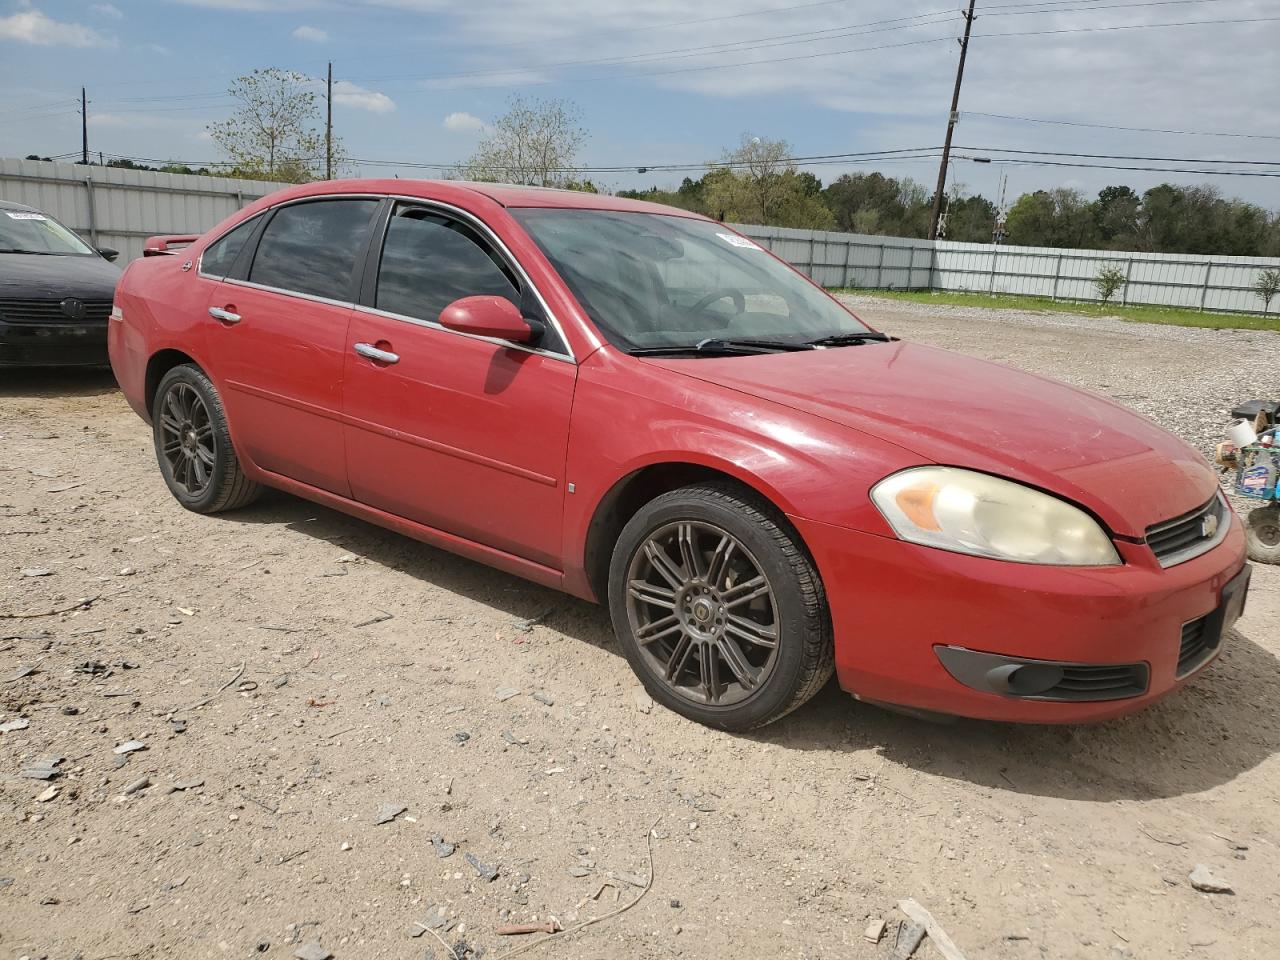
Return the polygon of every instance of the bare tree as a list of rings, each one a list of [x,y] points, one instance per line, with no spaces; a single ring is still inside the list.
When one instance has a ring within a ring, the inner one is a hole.
[[[572,102],[559,99],[549,100],[527,99],[517,96],[511,100],[507,113],[493,122],[471,157],[456,169],[456,173],[463,179],[543,186],[572,186],[577,153],[588,135],[579,124],[580,112]]]
[[[287,182],[305,182],[322,178],[325,170],[325,143],[323,129],[313,125],[320,123],[321,114],[316,82],[301,74],[274,68],[256,70],[235,80],[227,93],[240,104],[232,117],[208,127],[213,140],[230,158],[239,174],[251,178]],[[341,143],[334,139],[334,157],[341,157]]]

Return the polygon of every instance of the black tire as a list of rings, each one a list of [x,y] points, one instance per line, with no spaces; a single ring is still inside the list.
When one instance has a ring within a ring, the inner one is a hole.
[[[1246,521],[1246,535],[1248,555],[1253,561],[1271,564],[1280,564],[1280,505],[1272,504],[1255,508],[1249,514]]]
[[[661,495],[640,509],[624,527],[615,546],[609,572],[609,604],[613,624],[624,654],[651,697],[681,715],[715,728],[742,732],[771,723],[807,702],[832,675],[834,652],[830,617],[821,580],[793,530],[774,509],[733,485],[708,484],[686,487]],[[768,592],[762,602],[769,608],[762,616],[775,641],[771,649],[759,649],[751,642],[734,639],[734,667],[728,655],[710,654],[738,700],[715,700],[716,682],[706,683],[703,660],[709,650],[723,651],[726,633],[723,617],[741,622],[743,618],[730,615],[731,607],[743,611],[742,589],[751,585],[732,578],[763,575]],[[663,596],[649,600],[650,583],[636,578],[638,570],[661,573],[651,551],[664,535],[676,538],[681,570],[696,572],[680,589],[657,581]],[[724,534],[735,542],[716,565],[726,540],[709,553],[704,546]],[[679,644],[689,644],[697,650],[697,663],[686,667],[689,651],[680,658]],[[749,573],[728,569],[730,553]],[[637,627],[642,611],[653,609],[648,623]],[[699,610],[699,591],[714,595]],[[675,617],[683,626],[655,630]],[[683,554],[685,538],[695,545],[688,557]],[[753,682],[738,682],[744,671]],[[689,605],[688,590],[693,589],[693,607]],[[643,643],[636,633],[650,634]]]
[[[260,496],[262,487],[245,477],[232,443],[223,406],[215,387],[202,370],[192,364],[181,364],[168,371],[158,386],[152,406],[153,438],[158,463],[166,485],[181,505],[196,513],[209,514],[245,506]]]

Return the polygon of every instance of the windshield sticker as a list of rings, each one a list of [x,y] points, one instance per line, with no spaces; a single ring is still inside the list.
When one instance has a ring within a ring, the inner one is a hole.
[[[10,218],[16,220],[29,220],[44,221],[49,219],[42,214],[36,212],[20,211],[4,211]]]
[[[746,237],[725,233],[717,233],[716,235],[731,245],[739,248],[759,250],[764,249]]]

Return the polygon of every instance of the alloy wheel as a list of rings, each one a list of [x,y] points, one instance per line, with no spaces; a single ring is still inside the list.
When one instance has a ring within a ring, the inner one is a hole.
[[[722,528],[704,521],[684,520],[664,525],[651,533],[634,553],[627,572],[627,611],[632,633],[652,674],[678,695],[693,702],[711,706],[729,706],[746,700],[763,686],[776,664],[781,629],[773,589],[760,564],[740,541]]]
[[[197,497],[207,489],[213,475],[216,454],[213,427],[205,402],[196,389],[188,383],[176,382],[168,388],[161,406],[162,453],[170,469],[174,482],[184,490],[188,496]]]

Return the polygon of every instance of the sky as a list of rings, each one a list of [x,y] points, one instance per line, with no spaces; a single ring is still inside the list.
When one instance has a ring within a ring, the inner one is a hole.
[[[279,67],[320,79],[332,60],[335,78],[335,127],[361,175],[389,174],[388,160],[451,165],[466,158],[513,95],[566,99],[577,105],[588,138],[578,159],[586,166],[649,166],[714,161],[745,134],[787,141],[797,157],[939,147],[943,140],[963,25],[958,0],[614,0],[0,0],[0,156],[79,154],[79,87],[88,88],[90,149],[112,155],[203,163],[223,160],[205,127],[233,112],[227,85],[254,68]],[[1178,163],[1076,158],[1076,162],[1280,173],[1280,9],[1274,0],[978,0],[956,131],[953,180],[995,200],[1004,173],[1010,198],[1031,190],[1069,185],[1092,195],[1109,183],[1127,183],[1140,191],[1161,182],[1205,183],[1273,210],[1280,210],[1280,177],[1211,176],[973,161],[971,157],[1026,159],[1010,149],[1177,159]],[[916,158],[857,163],[846,160],[807,167],[826,183],[845,172],[873,169],[933,186],[938,160]],[[605,189],[677,185],[684,172],[590,174]],[[400,168],[401,176],[435,176]]]

